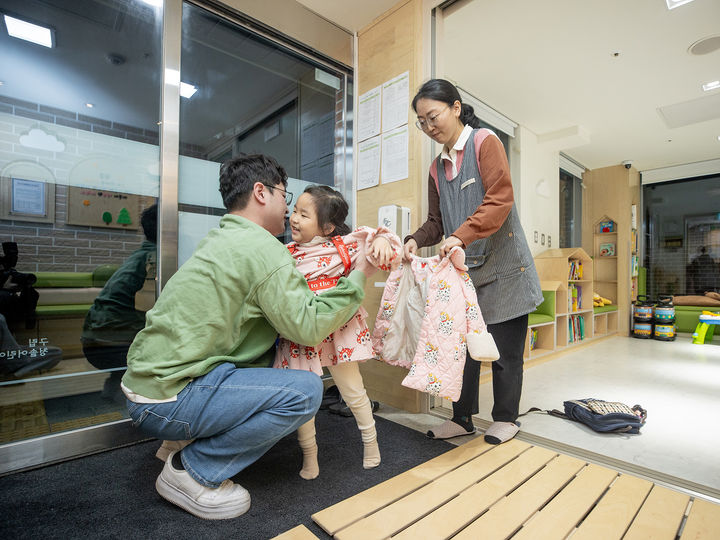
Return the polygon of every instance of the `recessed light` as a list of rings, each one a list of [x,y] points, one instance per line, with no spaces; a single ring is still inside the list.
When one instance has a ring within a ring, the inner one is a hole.
[[[188,83],[182,82],[180,84],[180,94],[181,96],[189,99],[197,92],[197,88],[193,85]]]
[[[88,108],[93,108],[94,106],[94,104],[89,102],[84,105]]]
[[[12,37],[18,38],[50,48],[54,47],[54,33],[50,28],[41,26],[16,18],[4,14],[4,19],[8,34]]]
[[[708,83],[703,84],[702,87],[704,91],[708,91],[720,88],[720,80],[716,80]]]
[[[667,6],[669,10],[671,10],[678,7],[693,1],[694,0],[666,0]]]

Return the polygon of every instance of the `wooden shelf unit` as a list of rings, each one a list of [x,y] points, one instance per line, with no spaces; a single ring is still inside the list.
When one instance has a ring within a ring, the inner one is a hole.
[[[555,350],[582,342],[593,337],[593,311],[592,306],[593,284],[593,262],[590,256],[581,248],[548,249],[535,257],[535,264],[545,292],[551,284],[556,284],[555,335]],[[581,318],[584,332],[583,337],[573,339],[570,329],[571,322]],[[571,275],[571,266],[576,268],[582,264],[582,275]],[[573,287],[578,291],[576,305],[573,301]]]
[[[617,305],[619,299],[618,284],[618,225],[616,221],[606,215],[594,224],[593,233],[594,275],[593,288],[594,292],[607,299],[611,300],[615,311],[601,311],[594,314],[593,321],[594,335],[599,336],[617,333],[618,325],[617,316],[618,318]],[[605,249],[609,245],[613,245],[611,250]],[[613,253],[607,256],[609,252]]]

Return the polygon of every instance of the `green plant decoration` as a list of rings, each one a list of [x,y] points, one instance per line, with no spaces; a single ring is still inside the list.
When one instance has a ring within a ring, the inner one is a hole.
[[[106,211],[102,215],[102,221],[106,224],[110,224],[112,221],[112,215],[111,213]]]
[[[117,220],[117,224],[128,225],[132,223],[128,210],[126,208],[122,208],[118,216]]]

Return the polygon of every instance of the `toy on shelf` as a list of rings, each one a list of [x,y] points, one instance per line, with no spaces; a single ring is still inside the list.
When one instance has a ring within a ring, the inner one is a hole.
[[[599,256],[604,257],[615,256],[615,243],[602,243],[599,247]]]
[[[593,306],[596,307],[601,307],[605,305],[611,305],[612,301],[606,298],[602,297],[599,294],[595,293],[593,295]]]
[[[611,233],[615,232],[615,224],[613,221],[609,220],[604,220],[599,222],[598,226],[600,234],[601,233]]]

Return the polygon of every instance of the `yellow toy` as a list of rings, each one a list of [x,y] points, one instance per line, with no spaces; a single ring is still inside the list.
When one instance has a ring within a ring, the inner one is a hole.
[[[602,297],[596,293],[594,293],[593,296],[593,306],[596,307],[601,307],[605,305],[611,305],[612,301],[606,298]]]

